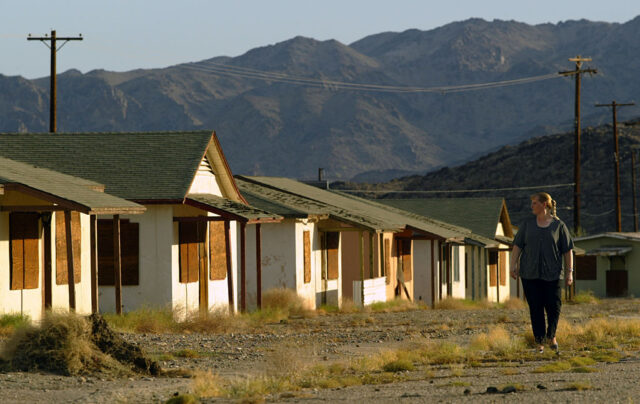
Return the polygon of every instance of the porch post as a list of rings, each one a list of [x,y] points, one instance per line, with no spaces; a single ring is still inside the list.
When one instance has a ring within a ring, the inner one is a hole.
[[[98,270],[97,266],[98,262],[97,249],[97,215],[90,215],[90,238],[91,280],[90,278],[91,286],[91,297],[92,313],[98,313],[99,309],[98,294]]]
[[[431,307],[435,309],[435,285],[436,281],[435,276],[435,267],[434,246],[436,240],[430,240],[431,254]]]
[[[359,234],[359,260],[360,268],[361,288],[360,292],[361,296],[361,303],[364,308],[364,251],[364,242],[363,233],[360,229]]]
[[[71,228],[71,210],[65,210],[64,212],[65,226],[66,244],[67,252],[66,250],[67,259],[68,281],[69,308],[72,312],[76,310],[75,288],[74,269],[74,263],[73,250]]]
[[[43,258],[44,262],[43,269],[44,273],[43,276],[43,301],[44,309],[51,309],[52,305],[52,240],[51,223],[53,216],[51,213],[46,213],[42,215],[42,220],[44,235],[44,245]]]
[[[369,235],[369,259],[370,279],[374,279],[374,234],[370,230]]]
[[[501,261],[500,259],[500,255],[499,248],[496,252],[497,257],[496,258],[496,289],[497,303],[501,302],[500,301],[500,268]]]
[[[120,224],[119,215],[113,215],[113,234],[114,256],[114,275],[115,297],[116,314],[122,314],[122,306],[121,283],[121,254],[120,231]]]
[[[227,260],[226,259],[227,269],[228,293],[229,308],[231,313],[233,312],[234,304],[233,278],[231,259],[230,236],[230,222],[226,219],[224,220],[225,242],[225,248]]]
[[[257,290],[257,305],[258,309],[261,309],[262,287],[262,278],[261,255],[261,224],[257,223],[255,227],[256,249],[256,268]]]
[[[241,234],[240,233],[241,252],[241,256],[240,281],[241,285],[240,286],[241,294],[240,298],[241,312],[246,312],[246,222],[240,222]]]

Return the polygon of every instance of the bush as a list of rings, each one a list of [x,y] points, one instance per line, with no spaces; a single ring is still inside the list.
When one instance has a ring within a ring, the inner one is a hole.
[[[301,297],[294,290],[286,288],[279,288],[266,291],[262,296],[262,310],[268,310],[279,311],[288,316],[308,315],[308,311],[304,309],[304,303]]]
[[[0,337],[4,337],[10,335],[18,328],[26,326],[30,324],[30,317],[19,314],[6,314],[0,316]]]

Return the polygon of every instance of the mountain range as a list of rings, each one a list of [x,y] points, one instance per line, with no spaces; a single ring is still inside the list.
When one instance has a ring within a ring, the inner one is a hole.
[[[115,72],[96,70],[84,73],[72,69],[58,76],[58,132],[91,131],[150,131],[212,129],[217,133],[234,173],[310,178],[322,167],[329,179],[356,179],[380,182],[401,174],[420,173],[464,162],[505,145],[572,127],[574,83],[570,77],[464,92],[400,92],[346,90],[330,82],[364,83],[379,86],[426,88],[503,81],[555,73],[575,68],[568,58],[581,55],[593,58],[589,65],[599,71],[594,77],[584,75],[582,82],[583,125],[597,125],[608,121],[610,114],[605,108],[593,108],[594,102],[630,101],[640,92],[640,16],[621,24],[582,20],[533,25],[512,21],[469,19],[426,31],[412,30],[374,34],[347,45],[334,40],[321,41],[300,37],[251,50],[237,57],[220,57],[158,69]],[[18,76],[0,76],[0,132],[43,132],[48,130],[48,77],[31,80]],[[621,120],[638,114],[634,108],[620,109]]]
[[[540,191],[548,192],[557,202],[557,214],[570,228],[574,228],[573,184],[574,180],[574,131],[531,138],[514,145],[504,146],[475,160],[453,167],[445,167],[427,174],[402,177],[385,183],[371,184],[337,182],[331,183],[331,188],[346,190],[358,190],[359,195],[367,197],[390,198],[466,197],[483,197],[496,196],[505,198],[512,223],[518,225],[531,215],[530,206],[530,195]],[[591,234],[607,231],[617,231],[616,212],[614,141],[612,123],[594,127],[585,127],[581,134],[580,217],[580,234]],[[640,118],[618,123],[618,136],[622,231],[634,231],[633,187],[631,150],[640,149]],[[636,197],[640,183],[640,156],[636,150],[635,160],[636,182]],[[390,189],[397,192],[385,192]],[[640,199],[637,203],[640,210]]]

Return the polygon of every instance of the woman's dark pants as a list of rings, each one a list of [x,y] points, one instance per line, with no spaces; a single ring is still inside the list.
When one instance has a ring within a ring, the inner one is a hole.
[[[524,293],[529,306],[533,334],[537,344],[542,344],[545,337],[551,341],[555,336],[558,322],[561,310],[561,280],[547,281],[540,279],[522,279]],[[547,315],[547,326],[545,326],[545,310]]]

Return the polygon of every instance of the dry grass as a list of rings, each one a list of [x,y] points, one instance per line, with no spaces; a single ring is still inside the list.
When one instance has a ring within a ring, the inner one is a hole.
[[[567,390],[574,391],[580,391],[589,390],[593,388],[593,386],[588,382],[575,382],[568,384],[566,387]]]
[[[576,304],[596,304],[601,303],[599,299],[595,297],[593,291],[589,290],[585,291],[581,291],[576,294],[572,300],[567,303]]]
[[[0,337],[7,337],[14,333],[16,329],[26,326],[30,324],[30,319],[28,316],[24,316],[20,314],[5,314],[0,316]]]
[[[365,307],[365,310],[369,310],[373,312],[382,312],[386,313],[391,312],[399,312],[417,310],[425,310],[429,308],[422,302],[416,303],[408,300],[400,299],[395,299],[390,301],[384,302],[377,302]]]
[[[515,298],[509,298],[504,302],[502,303],[502,307],[506,309],[513,310],[521,310],[526,308],[527,306],[525,302],[521,299]]]
[[[474,350],[485,351],[489,351],[499,356],[505,357],[512,355],[516,355],[526,349],[526,342],[522,337],[510,335],[504,328],[497,326],[492,329],[487,333],[480,334],[473,337],[470,344],[470,348]]]
[[[475,310],[482,309],[495,308],[497,305],[486,300],[478,301],[471,300],[465,299],[459,299],[448,297],[440,301],[435,304],[435,309],[440,310],[446,309],[447,310]]]

